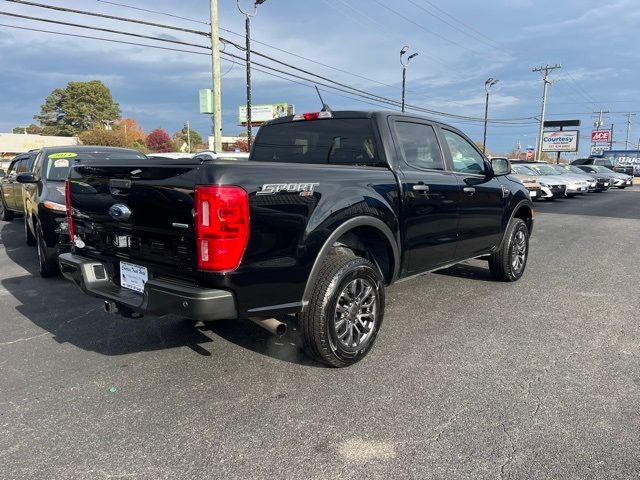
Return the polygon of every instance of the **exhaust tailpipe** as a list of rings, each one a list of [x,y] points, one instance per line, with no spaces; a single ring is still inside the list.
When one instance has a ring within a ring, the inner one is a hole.
[[[263,328],[271,333],[276,336],[281,337],[286,333],[287,329],[287,325],[284,323],[274,318],[253,317],[249,317],[249,320]]]
[[[111,314],[117,314],[118,312],[118,308],[116,303],[112,301],[109,301],[105,300],[103,306],[104,312]]]

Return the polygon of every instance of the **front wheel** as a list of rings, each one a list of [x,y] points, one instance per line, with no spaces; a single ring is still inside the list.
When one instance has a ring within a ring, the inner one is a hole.
[[[492,275],[496,280],[507,282],[514,282],[521,278],[525,270],[528,257],[529,245],[529,231],[524,221],[518,218],[513,218],[509,225],[502,244],[498,250],[492,254],[489,260],[489,268]]]
[[[40,225],[36,225],[36,236],[40,275],[44,278],[50,278],[58,275],[59,269],[57,257],[53,256],[50,256],[44,238]]]
[[[35,246],[36,244],[36,239],[34,235],[29,227],[28,221],[28,217],[25,213],[24,219],[25,241],[28,246]]]
[[[313,293],[309,303],[299,317],[305,352],[315,359],[332,367],[343,367],[351,365],[364,358],[373,346],[383,319],[385,302],[384,281],[378,268],[368,260],[349,253],[337,252],[328,256],[323,263],[314,286]]]

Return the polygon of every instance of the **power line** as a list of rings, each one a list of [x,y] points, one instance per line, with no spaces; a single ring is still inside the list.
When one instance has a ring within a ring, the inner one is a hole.
[[[259,52],[254,52],[258,55],[260,55],[269,60],[314,77],[320,78],[336,85],[346,88],[355,92],[366,96],[365,98],[376,100],[392,106],[398,106],[400,102],[347,85],[294,66]],[[132,19],[83,11],[50,6],[21,0],[5,0],[15,3],[27,4],[31,6],[35,6],[81,14],[106,18],[133,23],[139,23],[147,25],[151,25],[162,28],[167,28],[178,29],[175,27],[149,22],[139,22]],[[434,115],[465,120],[476,121],[482,121],[482,118],[447,113],[412,105],[408,108],[418,111]],[[100,29],[102,30],[111,33],[128,35],[171,43],[184,44],[184,45],[207,49],[205,46],[156,37],[147,36],[125,32],[107,29]],[[18,15],[16,14],[9,14],[19,17],[43,21],[81,28],[91,28],[84,25],[74,24],[67,22],[62,22]],[[531,119],[531,117],[526,117],[515,119],[489,119],[493,123],[508,122]],[[220,39],[241,49],[243,48],[225,38]],[[206,35],[206,32],[201,32],[192,30],[188,30],[189,33],[195,33]],[[285,74],[292,75],[290,72],[281,72]]]
[[[138,46],[158,49],[179,52],[190,53],[209,56],[209,53],[167,47],[126,41],[122,40],[108,39],[103,37],[99,37],[61,32],[32,28],[28,27],[5,24],[0,23],[0,26],[21,30],[34,31],[34,32],[47,33],[65,36],[80,38],[90,39],[122,44]]]
[[[428,4],[432,7],[466,28],[475,33],[479,36],[493,43],[499,47],[499,44],[478,30],[468,24],[464,23],[463,21],[447,12],[428,0],[422,0]]]
[[[206,49],[210,49],[209,47],[177,40],[171,40],[164,38],[115,30],[78,24],[67,22],[17,14],[3,11],[0,11],[0,15],[8,16],[30,20],[49,23],[58,25],[69,26],[76,28],[91,29],[89,30],[100,31],[107,33],[117,34],[158,41]]]
[[[210,34],[206,32],[178,27],[150,22],[141,20],[135,20],[122,17],[79,10],[49,5],[23,0],[4,0],[13,3],[49,9],[69,13],[73,13],[98,17],[108,19],[121,21],[144,25],[170,29],[177,31],[202,35],[210,37]]]
[[[459,43],[455,41],[451,40],[444,36],[430,30],[425,27],[421,24],[415,21],[410,18],[403,15],[397,11],[378,0],[372,0],[378,5],[393,13],[397,16],[414,25],[418,27],[424,31],[445,41],[451,44],[468,51],[474,53],[475,55],[482,56],[482,54]]]
[[[211,23],[203,21],[177,15],[159,11],[137,7],[129,5],[111,1],[105,0],[96,0],[99,2],[113,5],[131,9],[148,13],[152,13],[169,17],[187,21],[200,24],[207,25]]]
[[[455,30],[460,32],[473,38],[494,49],[504,52],[504,49],[489,43],[475,35],[469,33],[463,29],[450,22],[438,15],[432,12],[423,6],[417,3],[413,0],[406,0],[411,4],[427,13],[429,15],[439,20],[443,23],[449,26]]]

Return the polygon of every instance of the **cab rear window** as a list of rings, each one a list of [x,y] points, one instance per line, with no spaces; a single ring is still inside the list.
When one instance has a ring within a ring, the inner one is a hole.
[[[367,119],[322,119],[318,120],[295,121],[262,126],[253,148],[251,161],[273,162],[324,164],[361,165],[377,165],[381,163],[376,147],[376,143],[371,120]]]

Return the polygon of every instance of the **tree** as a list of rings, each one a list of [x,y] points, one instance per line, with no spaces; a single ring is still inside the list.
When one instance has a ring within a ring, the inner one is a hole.
[[[20,126],[12,128],[12,133],[17,134],[25,134],[23,133],[32,134],[41,134],[43,129],[40,127],[34,124],[29,124],[31,125],[24,127]]]
[[[181,146],[182,143],[190,145],[192,151],[197,147],[203,144],[202,138],[200,134],[196,131],[192,129],[188,129],[186,122],[183,127],[180,131],[174,133],[173,139],[177,146]]]
[[[248,152],[248,141],[245,139],[239,139],[234,143],[234,151],[236,150],[235,149],[239,149],[240,152]]]
[[[126,147],[127,143],[124,135],[124,131],[119,129],[113,130],[114,129],[109,130],[103,127],[97,126],[79,134],[79,137],[83,144],[88,145],[110,146],[115,147]]]
[[[115,129],[122,130],[126,141],[127,146],[132,146],[140,143],[144,144],[145,138],[145,134],[143,128],[137,123],[135,119],[131,118],[124,118],[115,123]]]
[[[113,99],[108,87],[98,80],[94,80],[86,82],[69,82],[64,89],[55,89],[46,99],[40,110],[40,114],[33,117],[44,127],[44,134],[71,136],[76,135],[97,126],[109,126],[119,119],[121,111],[118,104]]]
[[[146,138],[146,145],[151,151],[161,153],[168,152],[172,151],[174,146],[168,134],[162,129],[158,128],[153,130],[152,130]]]

